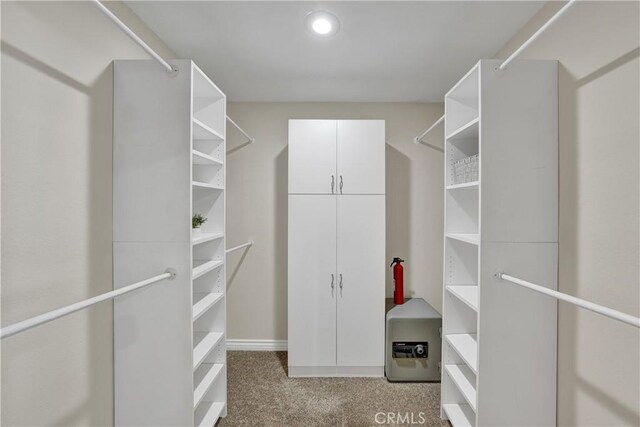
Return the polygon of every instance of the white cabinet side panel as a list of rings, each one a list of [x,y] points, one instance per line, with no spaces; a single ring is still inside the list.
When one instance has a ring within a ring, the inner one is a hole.
[[[484,242],[482,246],[481,267],[479,330],[478,347],[478,426],[555,426],[556,417],[557,303],[555,299],[498,279],[493,275],[497,272],[504,272],[552,289],[557,290],[557,243],[490,243]]]
[[[385,195],[347,195],[338,197],[338,262],[337,266],[338,282],[337,362],[339,366],[384,366],[385,292]]]
[[[517,60],[510,64],[507,70],[496,72],[494,68],[500,61],[483,61],[481,69],[481,116],[480,135],[482,240],[496,242],[556,242],[558,226],[558,112],[557,61],[537,61]]]
[[[338,188],[337,193],[344,194],[385,194],[385,120],[337,120],[337,160]]]
[[[168,79],[167,73],[153,60],[135,61],[114,61],[113,194],[113,241],[187,241],[190,237],[190,218],[189,214],[191,179],[191,142],[190,61],[172,61],[183,71]]]
[[[288,210],[289,229],[288,240],[288,366],[336,366],[336,297],[337,293],[336,262],[336,196],[326,195],[290,195]],[[331,287],[333,274],[334,288]]]
[[[288,182],[290,194],[332,194],[332,179],[334,192],[337,190],[336,171],[336,120],[289,120],[289,142],[288,146],[289,172]]]
[[[192,344],[191,322],[190,243],[124,243],[114,242],[114,283],[117,288],[160,274],[169,266],[177,271],[176,279],[170,281],[166,280],[141,290],[117,298],[114,302],[114,340],[115,426],[181,426],[192,425],[193,409]]]

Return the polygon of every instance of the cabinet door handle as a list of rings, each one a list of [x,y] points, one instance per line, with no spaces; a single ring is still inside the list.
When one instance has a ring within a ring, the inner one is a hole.
[[[339,286],[342,291],[343,285],[343,278],[342,274],[339,274]]]
[[[343,185],[343,178],[341,174],[340,176],[340,182],[339,184],[340,192],[342,195]]]
[[[333,273],[331,275],[331,286],[332,290],[334,289],[335,285],[334,286],[335,277]]]
[[[335,176],[333,175],[331,175],[331,193],[334,194],[335,182]]]

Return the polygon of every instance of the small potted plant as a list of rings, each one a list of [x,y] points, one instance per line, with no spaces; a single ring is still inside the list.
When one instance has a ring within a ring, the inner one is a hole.
[[[200,214],[194,214],[192,220],[192,234],[195,235],[200,234],[201,230],[201,226],[208,220]]]

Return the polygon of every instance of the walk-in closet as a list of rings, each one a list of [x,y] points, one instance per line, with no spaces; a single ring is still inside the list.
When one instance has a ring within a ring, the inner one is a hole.
[[[638,427],[640,422],[640,1],[228,1],[126,0],[36,1],[0,0],[0,424],[4,426],[257,427],[412,426],[451,427]]]

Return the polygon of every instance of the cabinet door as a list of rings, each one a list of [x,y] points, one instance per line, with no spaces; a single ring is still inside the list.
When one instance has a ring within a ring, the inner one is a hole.
[[[289,174],[288,178],[290,194],[332,194],[337,190],[336,163],[336,120],[289,120],[289,147],[288,151],[289,167]]]
[[[342,366],[384,366],[385,276],[385,197],[381,195],[349,195],[337,197],[338,201],[337,270],[338,274],[337,319],[337,365]]]
[[[336,196],[326,195],[289,195],[288,276],[288,366],[336,366],[336,304],[337,284],[335,276],[336,264]],[[332,288],[332,274],[334,287]]]
[[[385,194],[385,122],[381,120],[338,120],[337,125],[337,165],[338,182],[337,193],[342,194]]]

